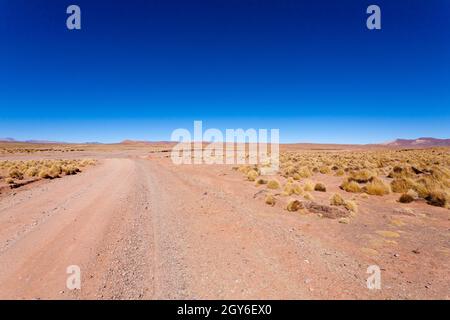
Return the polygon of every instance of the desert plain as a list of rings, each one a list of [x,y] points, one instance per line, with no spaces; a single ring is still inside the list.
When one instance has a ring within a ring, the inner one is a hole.
[[[265,177],[259,165],[175,165],[170,158],[171,143],[143,143],[129,141],[118,144],[50,144],[5,142],[0,144],[0,298],[5,299],[450,299],[450,147],[406,148],[395,146],[310,145],[306,144],[281,145],[279,173]],[[78,265],[81,271],[81,289],[67,289],[67,266]],[[381,288],[372,290],[367,287],[368,269],[371,265],[381,269]]]

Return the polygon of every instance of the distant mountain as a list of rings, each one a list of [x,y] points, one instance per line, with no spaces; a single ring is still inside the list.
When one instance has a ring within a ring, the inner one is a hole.
[[[5,137],[7,138],[0,138],[0,142],[14,142],[19,143],[44,144],[65,144],[65,142],[54,141],[44,140],[17,140],[13,138]]]
[[[150,142],[146,141],[133,140],[127,139],[128,140],[124,140],[119,143],[122,144],[129,145],[142,144],[150,144]]]
[[[17,141],[13,138],[5,137],[7,138],[0,138],[0,142],[15,142]]]
[[[440,139],[428,137],[420,137],[422,138],[414,139],[395,139],[397,140],[391,142],[385,143],[383,144],[386,145],[396,147],[407,147],[414,148],[435,147],[439,147],[450,146],[450,139]]]
[[[26,140],[22,142],[28,143],[45,144],[66,144],[66,142],[53,141],[45,140]]]

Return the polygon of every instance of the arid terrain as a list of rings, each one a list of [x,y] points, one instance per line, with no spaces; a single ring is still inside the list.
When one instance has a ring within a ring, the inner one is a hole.
[[[121,144],[107,145],[87,144],[81,145],[4,142],[0,144],[0,298],[7,299],[450,299],[450,147],[404,149],[395,146],[282,145],[280,171],[274,176],[263,176],[262,166],[232,165],[174,165],[170,157],[170,145],[166,143],[145,144],[130,141]],[[66,288],[67,266],[78,265],[81,271],[81,291]],[[371,264],[381,268],[381,290],[369,290],[366,285],[367,269]]]

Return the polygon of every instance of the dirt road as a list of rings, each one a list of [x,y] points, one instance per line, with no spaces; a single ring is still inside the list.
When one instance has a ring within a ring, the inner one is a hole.
[[[0,200],[0,298],[13,299],[224,299],[258,299],[361,298],[400,297],[388,290],[380,294],[366,288],[366,267],[353,253],[338,251],[308,234],[309,222],[290,215],[277,215],[261,201],[254,201],[252,192],[233,177],[229,168],[176,167],[164,158],[156,156],[151,158],[143,157],[105,159],[97,166],[78,175],[58,179],[19,191]],[[81,271],[81,290],[68,290],[66,267],[77,264]]]

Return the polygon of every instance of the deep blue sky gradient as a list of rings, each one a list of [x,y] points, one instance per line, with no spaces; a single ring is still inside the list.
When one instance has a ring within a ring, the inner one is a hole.
[[[111,142],[125,139],[168,140],[172,131],[179,127],[192,128],[193,120],[203,120],[205,128],[279,128],[282,142],[299,142],[374,143],[398,138],[415,138],[421,136],[450,137],[450,0],[373,1],[349,0],[332,1],[268,0],[124,0],[117,1],[95,0],[0,0],[0,137],[69,141],[92,141]],[[68,31],[65,25],[66,9],[69,4],[79,4],[82,12],[82,31]],[[382,9],[382,31],[369,31],[366,27],[366,7],[377,3]]]

